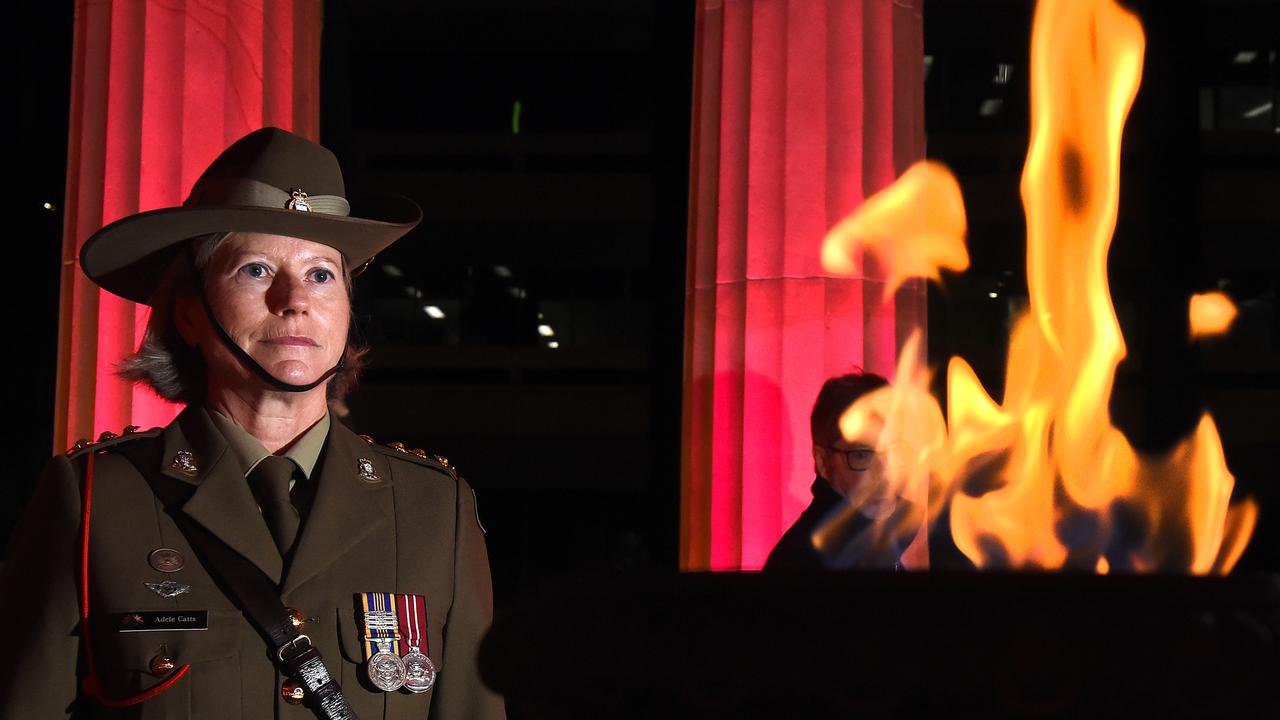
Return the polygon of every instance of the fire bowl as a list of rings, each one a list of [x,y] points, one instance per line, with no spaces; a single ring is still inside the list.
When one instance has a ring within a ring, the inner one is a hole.
[[[575,577],[553,580],[517,608],[499,615],[480,652],[484,681],[507,697],[511,718],[764,717],[940,716],[1073,717],[1127,716],[1153,710],[1165,717],[1280,717],[1280,575],[1246,575],[1221,578],[973,572],[884,574],[766,575],[755,573],[703,573],[668,576]]]

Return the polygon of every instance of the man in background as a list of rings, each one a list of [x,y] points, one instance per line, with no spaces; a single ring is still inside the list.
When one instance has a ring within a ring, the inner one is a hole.
[[[809,571],[855,569],[903,569],[901,555],[916,534],[923,519],[923,509],[898,496],[890,475],[896,463],[896,445],[883,435],[883,423],[869,410],[857,436],[849,440],[840,433],[840,417],[858,400],[889,385],[885,377],[860,371],[828,379],[818,393],[810,418],[812,446],[816,477],[812,486],[813,500],[771,550],[764,571]]]

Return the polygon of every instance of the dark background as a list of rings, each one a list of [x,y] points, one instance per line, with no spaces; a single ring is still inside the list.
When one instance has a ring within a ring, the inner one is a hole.
[[[593,3],[349,1],[326,2],[322,68],[322,142],[339,153],[351,188],[404,193],[421,203],[428,219],[357,282],[357,306],[373,355],[363,383],[348,403],[361,432],[446,454],[476,486],[491,553],[498,605],[506,607],[554,573],[668,570],[677,567],[681,380],[693,3],[623,0]],[[1111,255],[1112,291],[1130,352],[1117,377],[1112,414],[1138,447],[1158,452],[1189,431],[1204,408],[1213,411],[1240,494],[1262,502],[1261,524],[1240,568],[1280,569],[1280,370],[1280,219],[1280,135],[1276,106],[1278,4],[1273,0],[1146,0],[1130,4],[1143,18],[1148,41],[1143,82],[1126,129],[1120,219]],[[952,353],[967,357],[995,398],[1002,392],[1005,340],[1012,315],[1026,305],[1024,223],[1017,187],[1027,143],[1027,62],[1032,4],[1021,0],[928,0],[925,5],[926,103],[929,155],[950,164],[962,184],[969,216],[972,269],[929,291],[930,360],[940,367]],[[10,471],[0,508],[0,536],[6,536],[50,445],[72,19],[71,4],[23,0],[7,28],[16,130],[8,146],[16,185],[9,195],[14,269],[6,321],[23,347],[10,380]],[[1192,292],[1221,288],[1233,296],[1241,312],[1229,337],[1188,345],[1186,303]]]

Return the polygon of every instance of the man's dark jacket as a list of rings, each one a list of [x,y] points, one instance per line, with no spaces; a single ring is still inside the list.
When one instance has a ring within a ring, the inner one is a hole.
[[[899,558],[912,538],[897,539],[878,552],[872,550],[865,531],[871,528],[875,521],[859,512],[851,513],[849,522],[834,535],[835,541],[828,551],[820,551],[814,547],[812,540],[813,533],[841,510],[846,500],[822,476],[816,476],[812,486],[813,500],[775,545],[763,567],[764,571],[779,571],[800,572],[862,568],[903,569]],[[894,513],[907,512],[910,506],[904,501]]]

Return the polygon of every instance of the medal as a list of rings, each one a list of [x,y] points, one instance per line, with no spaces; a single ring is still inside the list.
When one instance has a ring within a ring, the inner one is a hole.
[[[396,608],[390,593],[359,593],[362,612],[363,644],[368,658],[367,673],[372,685],[385,692],[395,691],[404,685],[406,677],[406,667],[399,654],[400,633],[396,615]]]
[[[427,630],[428,626],[425,597],[421,595],[395,594],[395,600],[400,634],[407,651],[403,657],[403,661],[406,671],[404,687],[412,693],[422,693],[431,689],[436,679],[437,670],[430,658],[422,649],[427,649]]]
[[[428,691],[433,687],[437,674],[435,666],[428,656],[420,652],[416,649],[410,648],[409,652],[402,658],[406,671],[404,687],[412,693],[420,693]]]
[[[407,674],[405,664],[397,654],[391,650],[389,644],[379,644],[379,650],[371,656],[368,662],[367,669],[368,676],[375,687],[386,692],[396,691],[405,684]]]

